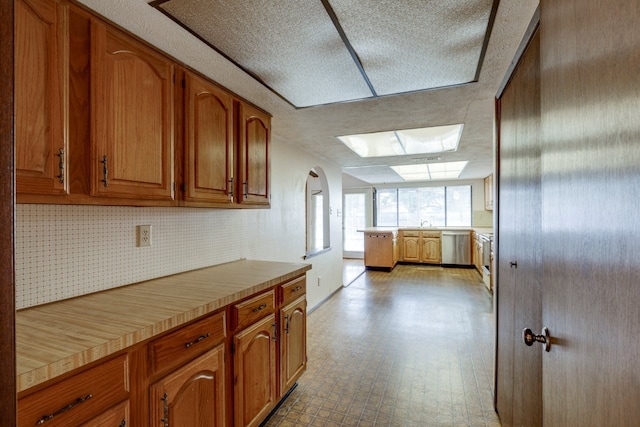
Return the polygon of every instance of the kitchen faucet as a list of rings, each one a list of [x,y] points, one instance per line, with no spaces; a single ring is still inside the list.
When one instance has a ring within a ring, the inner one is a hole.
[[[420,224],[421,229],[424,225],[424,223],[426,223],[430,226],[428,227],[432,227],[432,225],[430,221],[428,220],[422,220]]]

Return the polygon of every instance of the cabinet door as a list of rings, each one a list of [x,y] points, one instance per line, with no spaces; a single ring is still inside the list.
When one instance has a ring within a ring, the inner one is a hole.
[[[403,261],[418,262],[420,261],[419,250],[419,237],[403,237],[402,242],[402,257]]]
[[[229,204],[233,202],[233,145],[234,141],[233,124],[233,98],[226,92],[189,71],[185,72],[186,97],[185,118],[185,157],[184,161],[185,183],[185,193],[184,200]]]
[[[259,425],[269,413],[276,403],[276,338],[276,322],[275,315],[271,315],[247,328],[234,336],[234,416],[234,426],[239,427],[251,427]]]
[[[485,210],[493,211],[493,173],[484,179],[484,186],[485,206]]]
[[[151,427],[173,426],[188,427],[204,427],[225,426],[224,363],[224,345],[220,345],[161,379],[150,387],[150,395]]]
[[[56,1],[34,0],[15,0],[15,146],[16,190],[20,193],[65,195],[68,191],[67,178],[67,148],[65,127],[67,123],[67,110],[64,104],[68,81],[65,77],[66,50],[64,46],[65,22],[66,7]]]
[[[100,415],[81,425],[80,427],[125,427],[130,426],[129,409],[129,402],[128,400],[107,410]]]
[[[92,195],[130,198],[172,200],[173,196],[173,95],[174,64],[169,59],[116,30],[93,20],[91,53],[92,65],[91,85],[92,109]]]
[[[239,155],[238,168],[238,179],[241,181],[237,183],[238,193],[238,203],[245,205],[256,205],[260,207],[269,207],[270,201],[270,116],[247,104],[238,101],[238,108],[240,121],[239,126],[239,142],[238,151]]]
[[[280,396],[284,395],[295,383],[299,377],[303,374],[306,369],[307,360],[306,349],[306,299],[303,297],[283,308],[280,313],[281,336],[280,351],[280,361],[281,365],[280,372]]]
[[[441,243],[440,238],[428,238],[422,238],[422,262],[428,263],[439,264],[441,261]]]

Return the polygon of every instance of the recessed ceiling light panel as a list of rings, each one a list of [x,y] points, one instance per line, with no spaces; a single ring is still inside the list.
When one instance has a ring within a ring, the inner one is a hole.
[[[397,156],[419,154],[439,153],[457,150],[463,128],[463,124],[401,130],[361,134],[339,136],[338,139],[361,157],[374,157]]]
[[[458,162],[451,162],[407,165],[391,166],[394,171],[406,181],[418,181],[441,180],[457,179],[468,163],[467,161],[460,161]]]

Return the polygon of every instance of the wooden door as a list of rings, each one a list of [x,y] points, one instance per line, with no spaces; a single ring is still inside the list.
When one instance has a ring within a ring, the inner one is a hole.
[[[280,396],[284,395],[295,383],[304,372],[307,364],[306,343],[306,299],[303,297],[284,307],[280,313],[280,334],[281,338],[280,347],[280,361],[281,365],[280,376]]]
[[[417,237],[402,237],[402,260],[412,262],[420,262],[420,254],[419,252],[420,248],[418,243],[420,239]]]
[[[92,121],[94,126],[92,134],[92,195],[144,199],[173,200],[173,91],[174,65],[172,61],[130,37],[104,24],[92,21],[92,68]]]
[[[250,427],[257,426],[266,417],[277,402],[276,365],[276,320],[275,315],[271,315],[247,328],[234,336],[234,426],[239,427]]]
[[[239,157],[238,166],[239,171],[238,176],[239,181],[237,185],[238,193],[237,202],[246,205],[255,205],[261,207],[269,207],[270,201],[270,116],[243,102],[238,102],[239,125],[238,146]]]
[[[522,341],[522,330],[527,327],[539,332],[541,328],[541,251],[540,162],[539,33],[535,32],[500,100],[499,177],[499,206],[498,237],[499,241],[498,286],[497,408],[504,426],[537,426],[542,424],[542,355],[539,347],[528,347]],[[481,252],[483,242],[478,242]]]
[[[217,204],[231,204],[233,200],[233,146],[234,142],[233,111],[233,99],[231,95],[211,83],[191,72],[185,71],[185,78],[185,111],[185,147],[184,170],[185,177],[184,188],[184,201],[209,202]]]
[[[150,387],[150,414],[152,427],[174,426],[187,427],[218,427],[226,425],[225,408],[225,384],[224,345],[220,345],[161,379]]]
[[[638,281],[640,252],[639,180],[640,150],[640,36],[640,4],[634,0],[611,3],[594,0],[541,1],[541,10],[542,199],[544,281],[543,322],[553,336],[551,351],[543,355],[544,426],[637,426],[640,419],[640,342],[637,332],[640,328],[640,290]]]
[[[17,95],[15,99],[15,145],[16,187],[18,193],[63,195],[68,193],[68,153],[66,128],[68,119],[65,104],[68,82],[65,71],[67,60],[67,53],[65,47],[65,26],[66,6],[57,1],[39,0],[15,0],[15,89]]]
[[[421,260],[426,263],[439,264],[441,261],[441,245],[440,238],[436,238],[430,237],[424,238],[423,236],[422,240],[422,256]]]

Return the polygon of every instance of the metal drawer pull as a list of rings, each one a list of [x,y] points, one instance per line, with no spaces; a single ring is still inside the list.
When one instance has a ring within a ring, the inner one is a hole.
[[[275,323],[272,324],[273,330],[273,336],[272,340],[277,342],[278,339],[277,334],[277,324]]]
[[[62,414],[72,409],[76,406],[80,404],[85,402],[93,397],[90,393],[84,397],[78,398],[73,402],[59,409],[52,414],[43,416],[40,420],[37,421],[35,425],[37,426],[41,425],[57,416]]]
[[[126,420],[123,419],[120,425],[118,426],[121,427],[126,427]]]
[[[289,317],[287,314],[285,317],[285,333],[289,334]]]
[[[262,310],[268,306],[265,304],[263,304],[258,307],[253,309],[253,313],[256,313]]]
[[[302,289],[302,287],[300,286],[296,286],[298,287],[293,288],[291,292],[296,292]]]
[[[210,336],[210,333],[205,334],[201,335],[193,341],[186,343],[184,347],[189,348],[194,345],[202,341]]]

